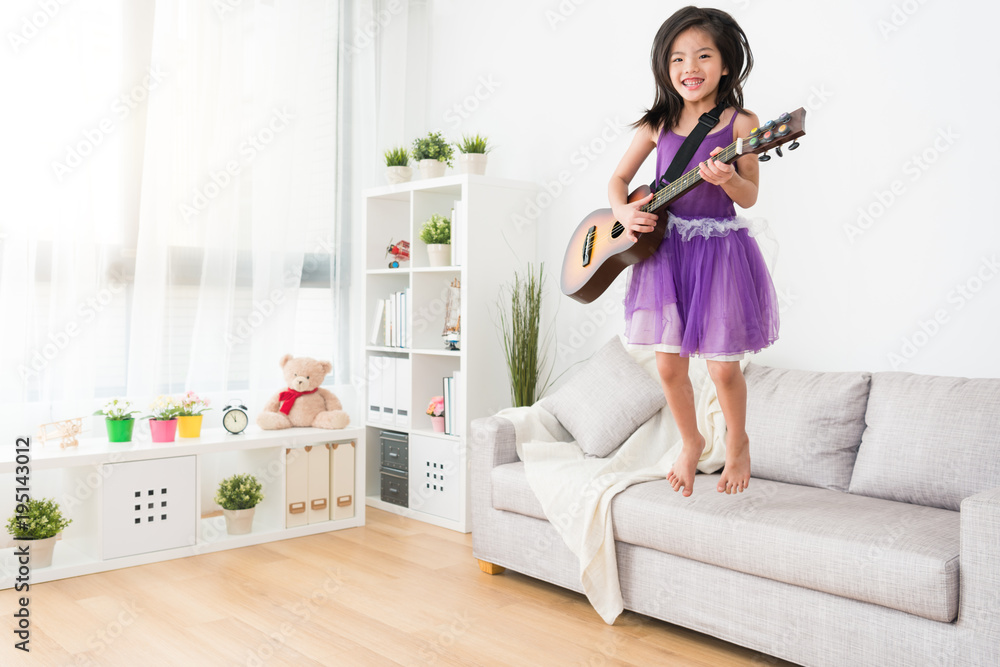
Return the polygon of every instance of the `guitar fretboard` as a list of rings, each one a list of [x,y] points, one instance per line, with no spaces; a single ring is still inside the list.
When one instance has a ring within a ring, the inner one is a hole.
[[[644,212],[653,212],[680,196],[704,180],[700,174],[700,167],[696,167],[673,182],[657,191],[652,200],[639,209]],[[743,142],[741,138],[710,158],[729,164],[739,157],[738,146]]]

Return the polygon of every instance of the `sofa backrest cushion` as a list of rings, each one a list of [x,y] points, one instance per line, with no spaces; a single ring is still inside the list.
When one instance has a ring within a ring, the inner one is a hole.
[[[1000,486],[1000,379],[977,379],[924,375],[902,372],[880,372],[874,374],[865,418],[867,422],[849,490],[856,494],[959,511],[962,498]]]
[[[746,429],[750,439],[751,473],[753,477],[847,492],[862,434],[871,373],[861,372],[825,372],[781,369],[750,362],[743,371],[748,386]]]
[[[599,350],[571,377],[554,393],[542,399],[541,406],[553,414],[570,433],[585,453],[597,457],[605,457],[618,447],[642,425],[666,405],[666,397],[662,388],[625,348],[616,335]]]

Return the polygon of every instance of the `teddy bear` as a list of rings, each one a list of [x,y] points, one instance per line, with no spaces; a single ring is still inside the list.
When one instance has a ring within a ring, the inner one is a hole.
[[[280,361],[287,388],[273,395],[256,419],[261,429],[274,430],[295,427],[316,427],[328,429],[343,429],[349,424],[349,416],[342,408],[342,404],[334,394],[320,386],[328,373],[333,369],[330,361],[320,361],[306,357],[295,357],[287,353]]]

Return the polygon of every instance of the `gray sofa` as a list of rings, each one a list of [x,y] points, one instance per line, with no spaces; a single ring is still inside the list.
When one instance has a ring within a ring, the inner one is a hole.
[[[751,439],[752,481],[744,494],[728,495],[715,491],[718,474],[696,476],[693,495],[685,499],[664,481],[635,484],[614,498],[612,513],[621,587],[625,608],[804,665],[1000,665],[1000,379],[964,379],[897,372],[843,373],[784,370],[750,362],[745,369],[748,391],[747,430]],[[546,519],[516,453],[512,422],[496,416],[472,423],[473,552],[485,572],[497,573],[506,568],[582,593],[578,562]]]

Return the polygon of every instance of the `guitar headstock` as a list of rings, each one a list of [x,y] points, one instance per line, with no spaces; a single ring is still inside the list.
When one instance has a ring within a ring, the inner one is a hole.
[[[777,119],[767,121],[758,128],[754,128],[749,136],[742,139],[742,147],[741,154],[764,154],[759,157],[760,161],[769,161],[770,157],[765,152],[774,148],[780,157],[782,154],[780,146],[793,141],[788,150],[793,150],[799,146],[796,139],[805,134],[804,123],[806,110],[801,107],[790,113],[782,113]]]

